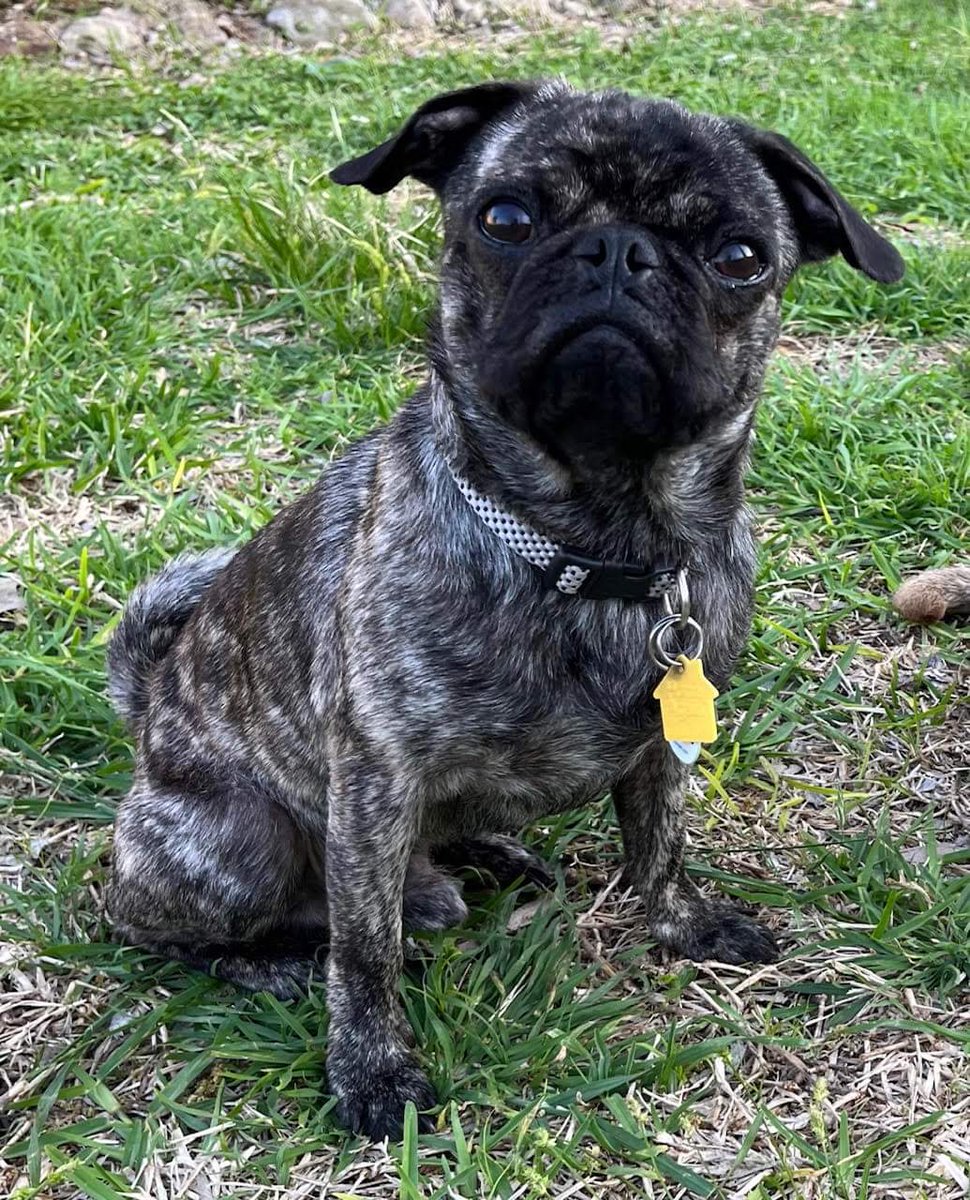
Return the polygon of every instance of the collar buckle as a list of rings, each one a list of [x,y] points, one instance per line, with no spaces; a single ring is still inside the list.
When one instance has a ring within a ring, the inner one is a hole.
[[[647,568],[643,564],[592,558],[564,545],[557,548],[557,552],[542,572],[543,586],[562,593],[588,599],[621,599],[640,602],[663,599],[677,586],[678,572],[676,566]]]

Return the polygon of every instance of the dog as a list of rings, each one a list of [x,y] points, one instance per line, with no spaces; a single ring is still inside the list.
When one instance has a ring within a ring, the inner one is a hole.
[[[117,816],[108,910],[121,939],[286,998],[303,990],[326,946],[329,1082],[343,1124],[374,1139],[400,1136],[406,1102],[413,1101],[427,1130],[435,1100],[398,999],[403,929],[447,929],[467,915],[454,868],[477,866],[500,881],[549,882],[548,868],[511,835],[536,819],[613,795],[629,880],[642,897],[650,936],[676,955],[732,963],[773,961],[778,951],[772,932],[729,904],[703,896],[684,872],[683,794],[692,744],[664,741],[654,690],[679,650],[702,658],[713,686],[724,687],[749,632],[756,556],[742,484],[760,386],[778,332],[781,295],[798,266],[837,254],[879,282],[901,277],[902,259],[789,140],[735,120],[692,114],[675,102],[576,91],[563,82],[491,82],[431,99],[388,141],[332,171],[332,181],[384,194],[407,176],[436,190],[444,217],[439,303],[430,336],[430,376],[387,425],[362,438],[242,548],[178,558],[133,593],[109,648],[110,693],[138,742],[134,783]]]

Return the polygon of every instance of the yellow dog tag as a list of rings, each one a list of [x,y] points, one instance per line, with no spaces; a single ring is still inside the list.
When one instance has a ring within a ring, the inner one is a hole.
[[[677,665],[671,666],[652,695],[660,702],[664,738],[669,742],[692,743],[706,743],[714,741],[718,735],[714,699],[720,694],[705,676],[701,660],[679,655]]]

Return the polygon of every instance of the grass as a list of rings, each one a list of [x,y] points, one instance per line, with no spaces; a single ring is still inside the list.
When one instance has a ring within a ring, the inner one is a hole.
[[[208,74],[77,74],[0,62],[0,569],[22,581],[26,610],[0,613],[2,950],[0,1187],[17,1200],[167,1196],[592,1197],[948,1197],[965,1195],[970,1145],[970,898],[965,630],[948,625],[913,632],[891,617],[887,592],[909,571],[964,556],[970,535],[966,330],[969,303],[964,140],[967,15],[961,6],[900,0],[830,18],[790,9],[643,26],[621,50],[587,29],[403,58],[374,41],[349,57],[257,56]],[[434,209],[418,188],[382,201],[327,187],[325,168],[377,141],[429,93],[486,76],[557,73],[581,84],[630,86],[781,128],[813,154],[850,198],[893,230],[910,268],[904,283],[882,290],[835,263],[806,272],[789,296],[785,339],[768,380],[750,486],[764,546],[755,635],[724,706],[730,729],[694,773],[692,864],[698,878],[762,907],[787,944],[781,964],[754,972],[667,961],[646,943],[638,904],[618,887],[618,836],[606,803],[531,831],[532,842],[564,863],[556,901],[532,908],[524,895],[477,896],[466,929],[415,944],[403,998],[444,1104],[438,1132],[386,1148],[360,1145],[334,1127],[320,1069],[327,1010],[320,989],[296,1005],[250,995],[110,943],[98,909],[113,810],[130,777],[130,746],[104,699],[103,640],[133,584],[179,549],[239,540],[301,490],[335,451],[388,414],[416,382],[438,238]]]

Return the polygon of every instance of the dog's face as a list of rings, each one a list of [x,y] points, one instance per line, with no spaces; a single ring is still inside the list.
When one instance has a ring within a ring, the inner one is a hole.
[[[592,470],[619,459],[639,460],[724,430],[745,428],[777,333],[781,293],[799,264],[841,252],[855,267],[884,282],[902,275],[901,259],[790,142],[739,122],[693,114],[672,102],[637,99],[618,92],[586,94],[553,84],[493,84],[437,98],[419,110],[396,138],[333,172],[333,179],[385,192],[407,174],[433,185],[442,200],[445,222],[438,357],[453,382],[527,433],[565,465]]]

